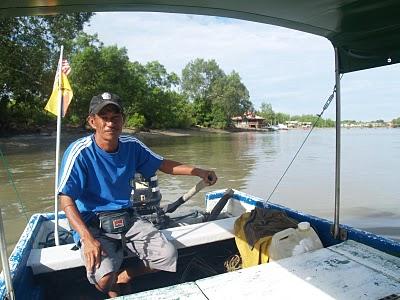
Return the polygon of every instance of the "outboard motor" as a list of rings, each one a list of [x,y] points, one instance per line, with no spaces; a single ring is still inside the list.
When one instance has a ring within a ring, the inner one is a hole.
[[[155,213],[160,206],[160,202],[162,197],[159,189],[157,176],[155,175],[146,180],[140,173],[136,173],[130,184],[132,188],[131,200],[134,211],[140,215],[146,215],[150,214]]]
[[[161,197],[162,198],[158,184],[158,177],[155,175],[146,180],[141,173],[136,173],[133,179],[131,179],[130,184],[132,188],[131,197],[132,206],[134,213],[146,219],[159,229],[167,228],[172,225],[178,226],[182,223],[191,224],[198,223],[202,221],[208,221],[215,220],[219,215],[222,209],[233,194],[233,190],[227,190],[212,211],[211,214],[201,214],[197,211],[185,215],[170,217],[166,214],[172,213],[183,204],[209,184],[203,180],[201,180],[185,194],[180,197],[175,201],[160,208]],[[188,219],[190,216],[191,220]]]

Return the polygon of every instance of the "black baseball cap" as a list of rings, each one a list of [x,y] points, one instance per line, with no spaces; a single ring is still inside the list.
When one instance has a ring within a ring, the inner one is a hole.
[[[107,92],[103,93],[92,97],[92,98],[90,102],[89,109],[89,114],[96,114],[103,108],[107,105],[112,104],[118,107],[118,108],[121,112],[123,111],[120,98],[118,95]]]

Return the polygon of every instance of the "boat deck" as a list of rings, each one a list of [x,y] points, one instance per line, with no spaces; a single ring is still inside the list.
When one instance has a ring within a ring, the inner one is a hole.
[[[168,240],[169,240],[179,249],[206,244],[229,239],[233,239],[234,235],[234,223],[237,217],[232,217],[224,219],[216,220],[212,222],[201,223],[184,226],[165,229],[161,230]],[[79,267],[83,267],[83,262],[81,258],[80,251],[73,250],[75,245],[73,243],[55,247],[41,248],[36,248],[31,250],[27,264],[32,270],[35,275]],[[53,222],[47,222],[44,227],[53,228]]]
[[[213,299],[223,299],[234,296],[235,299],[246,299],[254,297],[259,297],[271,299],[350,299],[400,299],[400,259],[359,243],[350,240],[340,244],[305,254],[241,270],[173,286],[120,297],[117,299],[144,299],[148,300],[155,299]]]

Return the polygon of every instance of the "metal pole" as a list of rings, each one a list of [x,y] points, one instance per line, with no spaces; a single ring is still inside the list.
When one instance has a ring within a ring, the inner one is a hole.
[[[9,267],[8,258],[6,247],[6,243],[4,229],[2,216],[1,207],[0,210],[0,246],[1,258],[5,283],[7,292],[7,296],[9,300],[14,300],[15,298],[14,289],[13,291],[11,276]]]
[[[61,74],[62,70],[63,46],[61,46],[60,55],[57,72],[59,72],[58,76],[59,84],[58,82],[59,88],[59,93],[58,98],[59,96],[57,111],[58,111],[57,120],[57,124],[56,147],[55,170],[55,189],[54,193],[55,203],[55,229],[54,227],[55,246],[59,246],[58,219],[58,188],[59,166],[60,147],[61,129],[61,121],[63,110],[63,96],[62,83]]]
[[[335,92],[336,98],[336,153],[335,176],[335,204],[334,223],[333,234],[335,239],[338,239],[340,234],[339,222],[340,214],[340,177],[341,169],[340,171],[341,161],[341,95],[340,84],[339,61],[339,53],[337,48],[335,47],[335,74],[336,94]]]

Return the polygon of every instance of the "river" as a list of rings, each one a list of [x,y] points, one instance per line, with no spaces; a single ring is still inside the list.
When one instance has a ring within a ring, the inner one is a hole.
[[[212,189],[233,188],[267,199],[308,133],[307,129],[275,132],[207,133],[178,136],[146,136],[142,139],[151,149],[167,158],[214,169],[220,179],[215,186],[207,188],[191,200],[187,205],[199,206],[203,204],[204,193]],[[341,222],[395,239],[400,240],[400,158],[400,129],[385,129],[342,129]],[[28,217],[36,212],[51,212],[54,208],[53,192],[54,186],[55,136],[24,135],[7,138],[0,138],[0,147],[5,159],[0,159],[0,196],[9,254],[24,228]],[[335,154],[335,129],[315,129],[292,165],[271,197],[270,201],[332,220],[334,208]],[[159,181],[164,201],[173,201],[193,186],[199,179],[191,177],[159,174]],[[64,150],[68,143],[76,139],[78,135],[63,135],[61,147]]]

